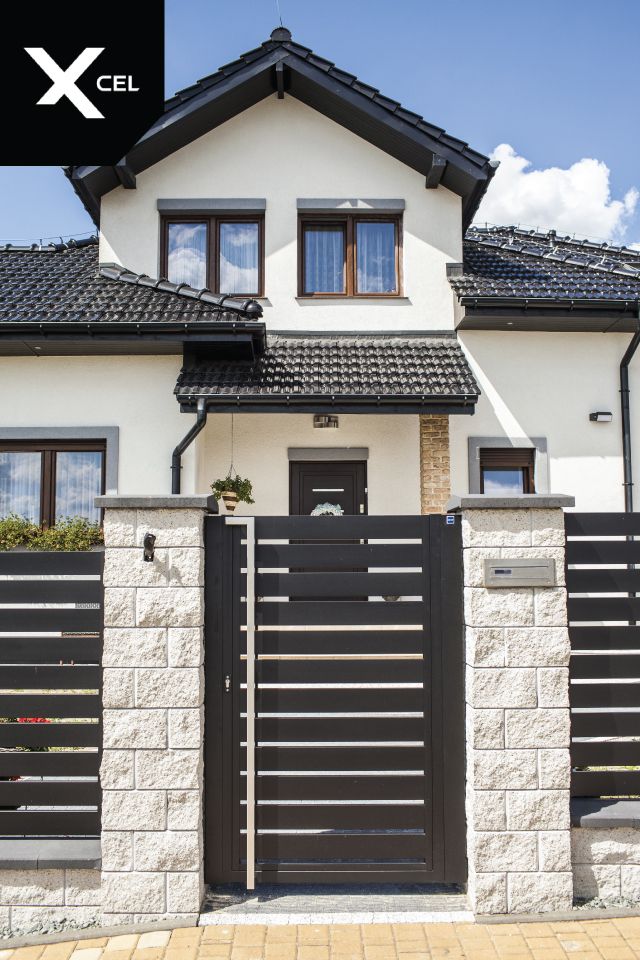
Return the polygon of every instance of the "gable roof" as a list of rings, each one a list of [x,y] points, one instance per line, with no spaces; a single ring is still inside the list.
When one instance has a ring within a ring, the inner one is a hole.
[[[10,244],[0,245],[0,332],[4,333],[17,325],[73,326],[80,331],[97,324],[104,328],[124,325],[183,329],[212,324],[263,330],[263,323],[257,323],[263,312],[255,300],[236,300],[226,297],[134,273],[118,265],[99,265],[97,238],[58,244],[21,246]]]
[[[96,224],[99,220],[100,197],[121,184],[133,188],[136,175],[254,104],[278,91],[278,96],[292,95],[424,175],[431,186],[443,185],[462,197],[464,226],[470,223],[495,170],[495,165],[488,158],[388,97],[293,40],[288,29],[280,27],[259,47],[246,53],[166,101],[164,114],[133,147],[117,167],[79,165],[66,168],[66,173]]]

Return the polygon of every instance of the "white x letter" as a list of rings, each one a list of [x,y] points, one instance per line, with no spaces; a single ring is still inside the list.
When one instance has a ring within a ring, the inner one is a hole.
[[[64,72],[43,48],[23,48],[27,52],[50,78],[54,83],[38,102],[38,105],[51,105],[57,103],[63,96],[67,97],[86,118],[104,118],[103,115],[76,85],[76,81],[105,49],[90,47],[85,49]]]

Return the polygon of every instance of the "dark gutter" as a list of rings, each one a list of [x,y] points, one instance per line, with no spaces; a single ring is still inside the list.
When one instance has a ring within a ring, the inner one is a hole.
[[[180,494],[181,490],[181,471],[182,467],[181,462],[182,455],[195,438],[202,430],[206,424],[207,418],[207,407],[204,398],[199,398],[197,404],[197,415],[195,423],[175,448],[172,455],[171,471],[172,477],[172,495]]]
[[[640,300],[636,303],[637,315],[637,328],[620,363],[621,425],[622,429],[623,477],[625,512],[633,512],[633,485],[632,462],[632,449],[630,423],[630,410],[629,365],[640,343]]]
[[[596,310],[635,311],[638,300],[573,298],[546,298],[503,296],[476,296],[467,295],[457,297],[462,306],[478,309],[490,307],[496,308],[533,310],[537,309]]]
[[[378,414],[382,413],[409,414],[431,413],[436,414],[458,414],[473,415],[478,398],[477,394],[452,398],[389,397],[381,398],[314,396],[279,396],[251,397],[227,395],[197,399],[204,400],[208,410],[214,410],[218,413],[296,413],[300,412]],[[193,412],[196,398],[178,394],[177,398],[182,412]]]

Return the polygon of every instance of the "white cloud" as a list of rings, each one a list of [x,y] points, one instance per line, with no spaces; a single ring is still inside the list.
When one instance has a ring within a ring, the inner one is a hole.
[[[554,228],[563,233],[573,234],[622,243],[628,220],[635,212],[640,194],[635,187],[630,188],[621,200],[611,199],[610,184],[610,170],[604,162],[588,158],[581,159],[568,168],[550,167],[540,170],[530,170],[531,162],[517,153],[510,144],[499,144],[490,156],[501,162],[476,217],[476,223],[512,224],[550,229]]]

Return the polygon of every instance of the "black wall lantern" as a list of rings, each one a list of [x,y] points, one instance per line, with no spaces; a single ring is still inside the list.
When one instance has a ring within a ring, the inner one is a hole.
[[[145,562],[151,562],[154,560],[156,536],[148,532],[144,535],[143,544],[143,558]]]

